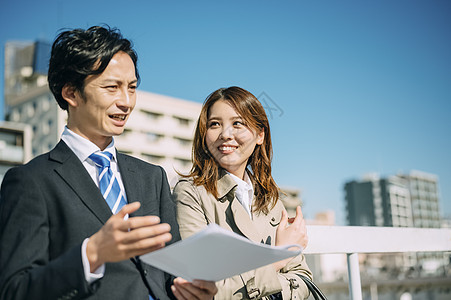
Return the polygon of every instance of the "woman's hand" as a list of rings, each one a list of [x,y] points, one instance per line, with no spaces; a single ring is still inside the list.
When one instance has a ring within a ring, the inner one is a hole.
[[[304,249],[306,248],[308,243],[308,239],[306,227],[305,223],[300,206],[297,206],[296,211],[296,216],[293,218],[288,218],[287,212],[284,210],[282,211],[282,215],[280,223],[276,231],[275,245],[278,246],[293,244],[298,244]],[[274,263],[273,262],[274,268],[278,271],[283,268],[286,264],[292,258],[290,258]]]

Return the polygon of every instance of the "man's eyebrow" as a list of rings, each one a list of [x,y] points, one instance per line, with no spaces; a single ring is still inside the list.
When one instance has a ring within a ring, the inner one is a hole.
[[[102,84],[119,83],[122,83],[123,81],[121,79],[107,78],[101,81]],[[139,81],[136,79],[133,80],[128,83],[129,84],[135,84]]]

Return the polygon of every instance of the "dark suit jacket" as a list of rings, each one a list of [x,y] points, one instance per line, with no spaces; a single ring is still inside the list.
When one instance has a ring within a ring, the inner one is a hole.
[[[81,247],[83,240],[98,231],[112,214],[99,190],[80,161],[64,142],[60,141],[53,150],[34,159],[26,165],[10,169],[5,176],[2,184],[0,198],[0,299],[149,299],[149,291],[145,285],[149,285],[154,297],[160,299],[168,299],[170,280],[170,275],[138,261],[129,260],[106,264],[104,277],[89,286],[85,280],[82,266]],[[162,168],[123,154],[118,154],[117,159],[129,203],[137,201],[141,202],[141,208],[133,215],[158,215],[162,222],[170,223],[174,242],[180,238],[175,214],[175,206],[171,199],[170,191],[165,172]]]

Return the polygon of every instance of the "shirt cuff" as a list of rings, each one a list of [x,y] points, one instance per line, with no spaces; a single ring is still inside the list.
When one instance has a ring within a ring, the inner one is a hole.
[[[87,245],[89,238],[86,238],[83,242],[81,250],[84,273],[86,281],[90,284],[104,276],[105,268],[105,264],[103,264],[92,273],[90,271],[90,266],[89,261],[87,257],[86,251]]]

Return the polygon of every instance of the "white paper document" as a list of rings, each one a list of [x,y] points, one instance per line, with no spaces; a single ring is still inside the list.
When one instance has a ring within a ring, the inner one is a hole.
[[[302,250],[299,245],[271,246],[260,243],[255,243],[242,236],[228,230],[222,228],[215,224],[209,224],[207,228],[184,240],[180,241],[161,249],[141,256],[141,260],[146,263],[176,276],[179,276],[189,281],[197,279],[217,281],[255,269],[300,254]],[[294,246],[299,249],[293,251],[287,249]]]

